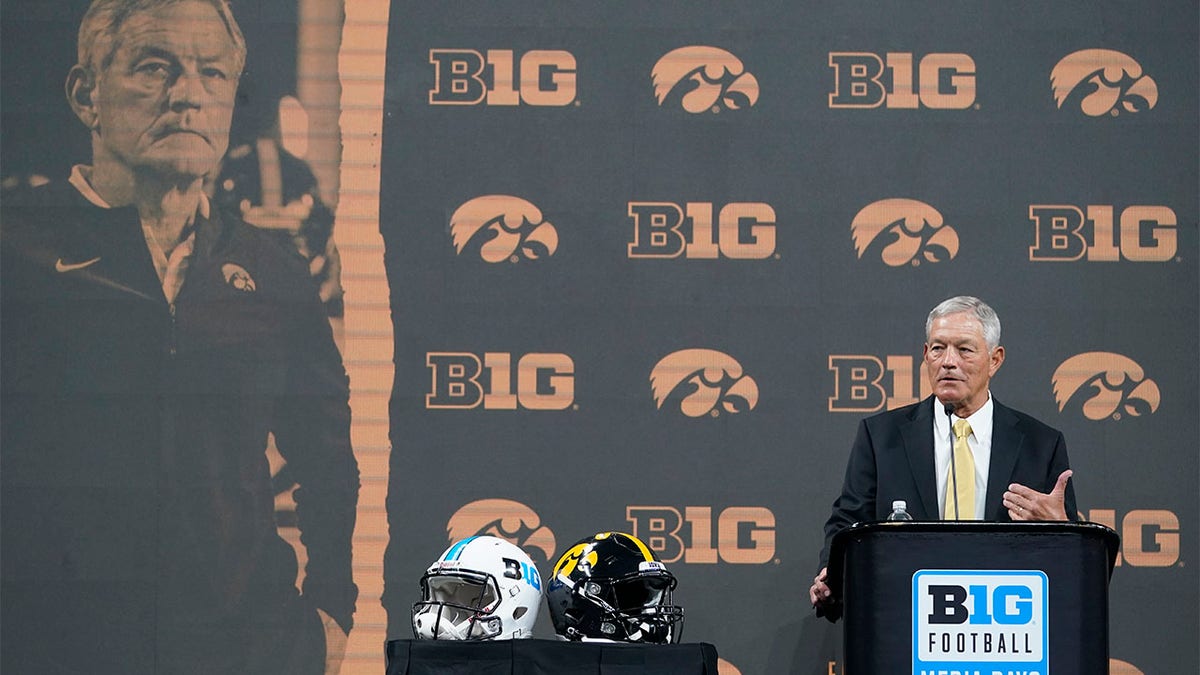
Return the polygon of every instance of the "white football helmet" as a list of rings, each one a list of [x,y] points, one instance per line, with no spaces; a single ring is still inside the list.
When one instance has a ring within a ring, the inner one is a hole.
[[[532,636],[543,594],[541,577],[531,558],[519,547],[494,536],[473,536],[454,543],[428,569],[421,579],[422,599],[413,605],[412,624],[415,637],[419,639],[458,640],[494,640],[528,638]]]

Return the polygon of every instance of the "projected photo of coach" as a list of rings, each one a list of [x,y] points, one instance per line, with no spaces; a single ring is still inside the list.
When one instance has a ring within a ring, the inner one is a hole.
[[[238,85],[246,60],[246,42],[226,0],[94,0],[78,27],[78,61],[66,77],[67,103],[90,136],[91,158],[39,188],[6,191],[0,208],[3,452],[0,456],[2,588],[0,671],[18,673],[336,673],[352,623],[357,593],[351,574],[351,543],[360,478],[349,440],[348,382],[309,263],[292,248],[221,208],[205,194],[227,149]],[[278,534],[267,447],[271,435],[295,483],[296,522],[308,561],[299,571],[295,550]]]

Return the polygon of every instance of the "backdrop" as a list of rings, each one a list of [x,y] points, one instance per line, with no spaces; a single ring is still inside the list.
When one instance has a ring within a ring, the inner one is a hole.
[[[917,401],[928,393],[920,367],[925,313],[952,294],[978,295],[999,312],[1008,360],[992,383],[994,397],[1065,432],[1082,516],[1121,533],[1123,549],[1110,586],[1113,673],[1197,673],[1200,364],[1198,11],[1194,2],[633,3],[272,0],[235,6],[251,49],[235,127],[253,135],[272,125],[280,97],[295,95],[306,113],[306,161],[335,220],[345,312],[333,319],[351,381],[352,437],[363,480],[353,552],[360,597],[344,672],[382,672],[384,639],[410,637],[409,614],[423,570],[452,540],[482,532],[522,544],[548,576],[554,557],[578,539],[600,530],[624,530],[645,539],[680,580],[676,598],[686,611],[684,640],[714,642],[726,673],[842,674],[840,627],[813,617],[806,595],[857,423],[865,415]],[[84,2],[11,2],[3,10],[2,162],[7,186],[38,176],[60,180],[72,163],[87,160],[86,136],[60,94]],[[279,501],[280,530],[302,551],[285,494]],[[4,547],[1,573],[19,553]],[[553,635],[544,611],[537,633]],[[4,521],[6,535],[30,524]]]

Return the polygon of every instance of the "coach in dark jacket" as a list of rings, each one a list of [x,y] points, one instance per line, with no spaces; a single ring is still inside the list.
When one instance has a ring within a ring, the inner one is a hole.
[[[93,164],[76,167],[70,178],[21,196],[6,195],[2,215],[3,402],[2,506],[3,656],[0,671],[18,673],[320,673],[340,660],[355,605],[350,546],[358,489],[358,471],[349,440],[348,383],[329,325],[303,260],[242,221],[209,206],[202,185],[227,147],[230,117],[246,48],[225,0],[97,0],[81,24],[79,64],[69,74],[66,93],[77,115],[92,132]],[[270,433],[296,481],[297,520],[308,559],[300,592],[295,552],[278,534],[266,447]]]

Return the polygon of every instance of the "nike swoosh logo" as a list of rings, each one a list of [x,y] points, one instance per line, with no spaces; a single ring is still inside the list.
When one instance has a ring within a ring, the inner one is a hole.
[[[96,258],[78,263],[64,263],[62,259],[60,258],[56,261],[55,266],[56,271],[60,273],[64,273],[81,269],[88,267],[100,261],[101,257],[96,257]]]

